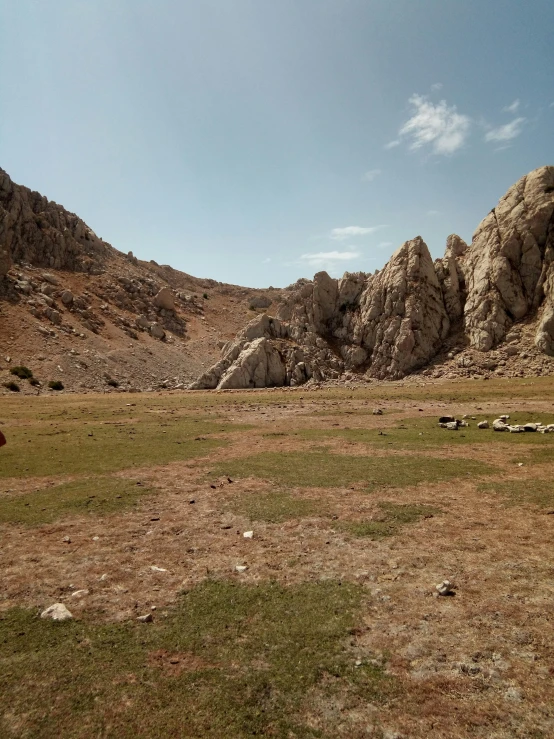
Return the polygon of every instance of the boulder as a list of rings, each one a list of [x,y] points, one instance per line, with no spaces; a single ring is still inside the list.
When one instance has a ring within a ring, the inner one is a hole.
[[[150,325],[149,330],[151,335],[155,338],[161,340],[165,338],[165,331],[159,323],[155,322]]]
[[[272,300],[268,296],[262,295],[255,295],[250,297],[248,302],[249,308],[253,310],[266,309],[272,304]]]
[[[73,303],[74,298],[73,293],[69,290],[64,290],[61,295],[61,300],[64,305],[69,306]]]
[[[170,289],[166,287],[162,287],[153,299],[153,302],[155,306],[161,309],[168,310],[174,310],[174,296]]]
[[[43,619],[49,619],[57,621],[64,621],[72,619],[73,615],[67,608],[63,603],[54,603],[54,604],[45,609],[39,616]]]
[[[283,386],[285,382],[286,371],[282,358],[270,341],[266,338],[261,337],[246,345],[232,365],[223,375],[218,385],[219,389],[238,389]]]

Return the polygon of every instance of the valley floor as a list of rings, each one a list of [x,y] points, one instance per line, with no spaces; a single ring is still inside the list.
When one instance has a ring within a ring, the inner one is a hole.
[[[0,427],[9,442],[0,451],[0,736],[5,737],[250,737],[509,738],[554,737],[553,536],[554,526],[553,434],[512,434],[477,428],[477,422],[509,413],[510,421],[554,423],[554,377],[509,380],[395,383],[373,387],[201,392],[2,397]],[[57,601],[65,604],[75,618],[59,624],[39,617],[41,611]],[[438,427],[439,415],[467,416],[468,427],[452,431]],[[456,586],[451,596],[439,596],[434,586],[447,578]]]

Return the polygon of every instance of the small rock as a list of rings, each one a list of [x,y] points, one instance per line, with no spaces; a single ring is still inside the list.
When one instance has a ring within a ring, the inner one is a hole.
[[[89,590],[85,589],[81,589],[73,592],[71,595],[72,598],[80,598],[85,596],[89,594]]]
[[[73,614],[69,611],[65,605],[61,603],[55,603],[47,608],[41,613],[40,617],[43,619],[49,618],[56,621],[65,621],[73,618]]]
[[[243,565],[236,565],[235,567],[235,571],[237,571],[239,573],[243,573],[247,570],[247,566]]]
[[[243,537],[246,539],[252,539],[254,534],[254,532],[252,531],[247,531],[243,533]]]
[[[153,622],[153,617],[152,613],[150,613],[137,617],[137,621],[138,621],[142,623],[149,623]]]
[[[379,408],[374,408],[372,412],[373,415],[383,415],[383,410]]]
[[[439,423],[442,424],[450,423],[455,421],[455,418],[452,416],[443,416],[439,418]]]
[[[478,423],[477,426],[480,429],[487,429],[489,428],[489,424],[488,420],[485,420]]]
[[[71,543],[71,541],[70,537],[66,535],[67,536],[64,536],[62,541],[65,543]]]
[[[538,428],[539,424],[535,423],[527,423],[523,425],[523,430],[526,432],[536,432]]]
[[[454,595],[455,586],[448,580],[444,580],[444,581],[436,585],[435,588],[439,595],[443,596]]]
[[[161,568],[157,566],[151,566],[151,568],[150,569],[155,572],[167,572],[167,569]]]

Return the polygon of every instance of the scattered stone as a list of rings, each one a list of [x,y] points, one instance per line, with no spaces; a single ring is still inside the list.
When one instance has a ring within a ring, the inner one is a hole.
[[[383,410],[379,408],[374,408],[372,412],[373,415],[383,415]]]
[[[527,423],[523,425],[523,430],[526,432],[536,432],[539,427],[539,424],[535,423]]]
[[[489,421],[487,420],[485,420],[478,423],[477,426],[480,429],[488,429],[489,427]]]
[[[165,331],[159,323],[156,322],[150,325],[150,333],[153,337],[161,340],[165,338]]]
[[[237,571],[239,573],[243,573],[248,569],[247,566],[243,565],[236,565],[235,567],[235,571]]]
[[[44,619],[48,618],[57,621],[64,621],[72,619],[73,615],[67,608],[63,603],[55,603],[44,610],[40,615],[41,618]]]
[[[493,421],[493,425],[492,426],[494,431],[502,432],[507,431],[508,431],[508,426],[502,418],[498,418]]]
[[[151,568],[150,569],[155,572],[167,572],[167,569],[161,568],[157,566],[151,566]]]
[[[152,613],[148,613],[144,615],[142,615],[137,617],[137,621],[141,622],[142,623],[149,623],[153,622],[153,617]]]
[[[254,532],[252,531],[247,531],[243,533],[243,537],[246,539],[252,539],[254,534]]]
[[[67,536],[64,536],[62,541],[65,543],[71,543],[71,541],[70,537],[66,535]]]
[[[444,581],[436,585],[435,588],[439,596],[446,596],[455,595],[455,586],[448,580],[444,580]]]
[[[86,596],[89,595],[89,590],[85,589],[80,589],[75,591],[71,594],[72,599],[73,598],[81,598]]]
[[[445,424],[450,423],[455,421],[455,418],[452,416],[441,416],[439,419],[439,424]]]
[[[56,276],[49,273],[43,273],[41,276],[44,281],[54,286],[58,286],[60,284],[59,280]]]
[[[66,290],[62,292],[61,296],[61,300],[64,305],[68,306],[72,304],[74,299],[73,293],[69,290]]]

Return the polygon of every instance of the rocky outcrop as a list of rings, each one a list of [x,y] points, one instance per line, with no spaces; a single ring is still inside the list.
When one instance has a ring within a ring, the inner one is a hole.
[[[97,237],[95,233],[79,218],[62,207],[28,188],[15,184],[5,172],[0,169],[0,276],[6,273],[11,262],[24,263],[51,268],[96,273],[102,270],[102,263],[109,254],[110,246]]]
[[[461,259],[468,249],[467,244],[458,236],[454,234],[448,237],[444,258],[435,261],[435,268],[441,287],[445,308],[450,321],[453,325],[460,321],[463,315],[466,296],[465,285],[465,279],[461,263]]]
[[[545,287],[548,291],[547,300],[551,302],[552,281],[549,277],[554,256],[554,167],[542,167],[521,178],[505,195],[479,226],[474,235],[472,243],[463,260],[463,269],[467,285],[467,299],[464,311],[465,330],[471,345],[482,351],[488,351],[502,340],[513,323],[522,319],[540,306],[545,297]],[[546,320],[539,329],[536,341],[546,347],[551,339],[551,320],[547,309]]]
[[[265,323],[252,322],[236,341],[224,348],[222,360],[194,385],[200,387],[256,387],[277,384],[298,384],[308,379],[326,379],[347,370],[365,374],[365,378],[398,379],[422,367],[444,350],[450,360],[455,355],[446,348],[457,343],[485,353],[501,342],[514,323],[536,313],[538,318],[535,343],[542,353],[554,355],[554,167],[543,167],[524,177],[511,188],[479,226],[469,247],[457,234],[448,237],[444,258],[433,261],[421,236],[407,242],[395,252],[386,266],[377,274],[347,273],[339,281],[322,272],[315,274],[313,281],[299,280],[292,295],[280,305],[274,331],[272,320],[265,315]],[[512,331],[507,358],[519,354]],[[279,355],[282,366],[276,374],[269,376],[270,358],[276,368]],[[462,357],[464,367],[473,363],[469,357]],[[506,361],[495,358],[495,367]]]

